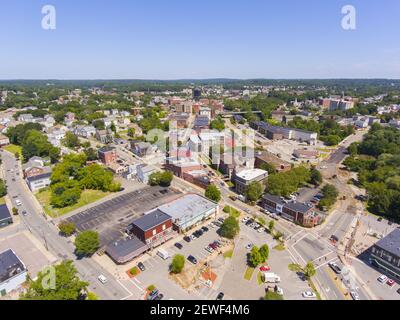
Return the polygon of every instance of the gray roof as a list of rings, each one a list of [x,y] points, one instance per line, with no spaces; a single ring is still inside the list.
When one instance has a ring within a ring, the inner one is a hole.
[[[30,177],[27,178],[27,181],[30,182],[38,181],[44,179],[50,178],[52,174],[53,173],[50,172],[42,174],[36,176]]]
[[[11,215],[9,210],[6,204],[2,204],[4,205],[0,205],[0,221],[5,220],[11,218]]]
[[[210,122],[209,118],[205,116],[197,116],[194,122],[194,126],[208,126]]]
[[[132,225],[134,225],[141,229],[141,230],[146,231],[151,229],[164,223],[169,220],[171,220],[171,216],[157,209],[155,210],[150,212],[139,218],[132,223]]]
[[[25,271],[26,269],[23,263],[22,262],[15,254],[11,249],[8,249],[0,254],[0,283],[1,283]]]
[[[376,245],[377,246],[394,255],[398,257],[400,257],[400,229],[397,228],[387,236],[377,242]]]
[[[144,242],[135,237],[130,237],[132,238],[123,239],[112,243],[107,246],[106,249],[107,254],[116,262],[123,263],[146,251],[148,247]]]
[[[265,194],[262,199],[265,199],[280,205],[282,205],[287,208],[294,211],[299,212],[306,213],[312,208],[302,203],[294,201],[285,200],[281,199],[281,197],[269,194]]]
[[[203,197],[196,194],[188,194],[172,202],[159,207],[158,209],[172,217],[174,222],[177,223],[191,220],[200,215],[210,210],[215,209],[219,206],[215,203]]]

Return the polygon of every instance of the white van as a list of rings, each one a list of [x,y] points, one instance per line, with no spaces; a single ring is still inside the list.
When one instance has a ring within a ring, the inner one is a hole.
[[[21,206],[22,204],[22,203],[18,198],[15,202],[17,206]]]
[[[158,249],[157,254],[160,257],[164,260],[166,260],[170,257],[169,253],[166,250],[162,249]]]
[[[266,272],[264,273],[263,274],[263,278],[265,283],[280,283],[281,279],[279,276],[274,273]]]

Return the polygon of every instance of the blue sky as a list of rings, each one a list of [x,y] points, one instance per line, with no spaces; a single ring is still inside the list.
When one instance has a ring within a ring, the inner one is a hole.
[[[2,0],[0,6],[0,79],[168,79],[228,77],[237,78],[400,78],[400,0],[197,0],[80,0]],[[57,11],[57,30],[47,32],[41,28],[41,7],[47,4],[53,4]],[[343,30],[341,26],[342,6],[352,4],[357,9],[357,29],[352,31]]]

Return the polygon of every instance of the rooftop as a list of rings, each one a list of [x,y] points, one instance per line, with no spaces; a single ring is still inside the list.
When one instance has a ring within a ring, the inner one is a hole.
[[[15,276],[25,271],[26,269],[23,263],[22,262],[11,249],[8,249],[0,254],[0,283],[2,283]]]
[[[133,254],[137,251],[143,250],[143,252],[147,249],[147,245],[136,237],[129,237],[131,238],[124,239],[114,242],[110,244],[106,247],[106,251],[115,261],[120,262],[124,262],[134,257],[128,257]]]
[[[400,229],[397,228],[387,236],[377,242],[376,245],[377,246],[394,255],[398,257],[400,257]]]
[[[0,205],[0,221],[7,219],[9,219],[11,216],[10,212],[6,204],[2,204],[4,205]]]
[[[244,180],[249,181],[250,181],[264,175],[267,175],[268,173],[267,171],[259,169],[246,169],[236,174],[237,177]]]
[[[172,217],[174,221],[181,220],[183,221],[192,219],[210,210],[217,208],[218,206],[217,204],[201,196],[194,194],[188,194],[172,202],[165,205],[159,207],[158,210],[162,211]]]
[[[132,225],[134,225],[141,229],[141,230],[146,231],[151,229],[162,224],[171,219],[171,216],[157,209],[156,209],[152,211],[139,218],[132,223]]]

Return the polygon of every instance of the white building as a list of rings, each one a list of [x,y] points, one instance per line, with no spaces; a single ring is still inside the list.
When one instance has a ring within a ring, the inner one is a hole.
[[[11,249],[8,249],[0,254],[0,297],[4,296],[17,289],[26,281],[27,273],[27,269],[23,263]]]
[[[139,181],[146,184],[149,182],[149,178],[151,174],[157,171],[157,170],[147,165],[143,164],[136,166],[136,174]]]

